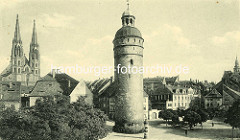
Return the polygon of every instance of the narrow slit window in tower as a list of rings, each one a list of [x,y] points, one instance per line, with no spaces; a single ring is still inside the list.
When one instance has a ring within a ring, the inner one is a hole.
[[[132,66],[133,64],[133,60],[131,58],[130,62]]]

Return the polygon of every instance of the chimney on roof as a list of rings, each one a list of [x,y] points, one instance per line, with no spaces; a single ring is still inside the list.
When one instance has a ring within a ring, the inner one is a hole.
[[[68,83],[68,88],[72,87],[71,86],[71,82],[69,78]]]
[[[55,78],[56,74],[56,69],[52,69],[52,77]]]
[[[12,82],[9,82],[9,86],[11,89],[13,85]]]
[[[110,82],[113,83],[113,76],[110,77]]]

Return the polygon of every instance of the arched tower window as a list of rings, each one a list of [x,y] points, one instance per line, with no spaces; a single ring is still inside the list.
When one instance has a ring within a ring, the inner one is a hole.
[[[130,19],[130,23],[132,24],[132,19]]]
[[[20,66],[20,61],[18,61],[18,66]]]
[[[127,26],[129,23],[129,19],[127,17],[126,22]]]
[[[18,73],[21,73],[21,71],[19,67],[18,69]]]

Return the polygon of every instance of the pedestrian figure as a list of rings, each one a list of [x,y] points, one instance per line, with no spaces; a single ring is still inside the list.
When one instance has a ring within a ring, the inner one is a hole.
[[[145,119],[144,124],[144,139],[147,139],[148,137],[148,124],[147,119]]]
[[[212,127],[214,127],[214,123],[212,121]]]
[[[188,133],[186,128],[185,133],[186,137],[187,136],[187,132]]]

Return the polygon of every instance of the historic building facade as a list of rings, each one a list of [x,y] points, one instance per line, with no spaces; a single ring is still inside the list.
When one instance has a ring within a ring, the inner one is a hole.
[[[225,71],[221,81],[216,84],[211,91],[204,95],[204,104],[206,109],[211,108],[218,108],[227,110],[236,100],[240,99],[240,72],[239,63],[237,58],[236,56],[235,63],[235,64],[233,68],[233,71]]]
[[[30,93],[30,92],[35,84],[40,78],[40,59],[39,46],[37,40],[37,38],[36,25],[34,20],[33,26],[32,39],[31,39],[29,55],[29,60],[24,53],[20,32],[19,19],[17,14],[14,36],[12,42],[12,47],[11,51],[10,62],[8,66],[3,71],[0,75],[0,103],[3,103],[5,107],[14,107],[15,109],[19,109],[22,105],[23,107],[28,105],[27,103],[28,99],[25,95]]]
[[[35,21],[34,20],[33,26],[33,30],[31,44],[30,42],[29,60],[24,53],[20,32],[20,29],[18,16],[17,16],[15,28],[14,37],[12,41],[12,46],[10,63],[8,67],[1,73],[0,77],[0,81],[20,82],[22,84],[20,85],[30,86],[35,84],[38,79],[39,81],[40,75],[40,60],[39,45],[37,41],[37,37]]]

